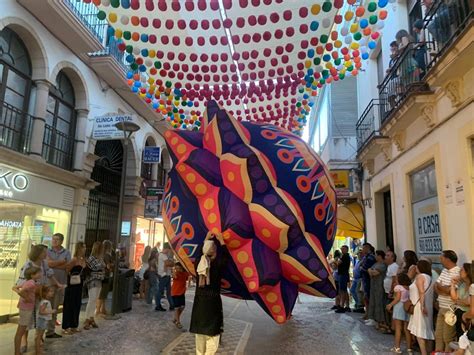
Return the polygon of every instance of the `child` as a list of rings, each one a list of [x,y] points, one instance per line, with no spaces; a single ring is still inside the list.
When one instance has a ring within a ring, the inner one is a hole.
[[[180,322],[180,317],[184,310],[185,306],[185,298],[186,284],[189,274],[185,270],[181,264],[177,262],[174,269],[173,276],[173,282],[171,290],[171,293],[173,301],[173,305],[175,309],[175,317],[173,321],[178,329],[182,329],[183,326]]]
[[[18,304],[19,312],[19,321],[17,330],[14,339],[15,355],[20,355],[21,340],[26,331],[33,326],[34,322],[35,294],[37,280],[41,279],[42,273],[40,268],[32,266],[25,270],[24,275],[26,281],[20,286],[15,286],[11,289],[20,296]]]
[[[43,338],[44,333],[48,328],[48,324],[52,319],[52,315],[56,313],[56,310],[52,310],[51,301],[54,297],[55,292],[54,288],[46,286],[41,286],[39,294],[40,301],[37,314],[36,327],[36,354],[43,354],[42,348]]]
[[[402,353],[400,346],[401,341],[402,329],[403,329],[407,345],[407,353],[413,353],[412,349],[410,349],[411,345],[411,335],[407,328],[408,326],[409,316],[404,309],[404,304],[409,298],[409,288],[411,281],[406,273],[400,273],[397,278],[397,284],[394,289],[394,298],[392,302],[386,306],[387,311],[391,312],[393,308],[393,321],[395,328],[395,346],[391,350],[392,352],[400,354]]]
[[[156,298],[156,294],[158,289],[158,276],[157,272],[156,259],[150,258],[148,261],[148,267],[144,274],[143,278],[148,282],[148,286],[146,296],[146,302],[151,305],[154,295]],[[158,306],[160,303],[160,299],[156,299],[155,301]]]

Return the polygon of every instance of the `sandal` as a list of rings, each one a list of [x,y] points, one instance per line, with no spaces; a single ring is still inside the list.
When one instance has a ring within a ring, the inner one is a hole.
[[[94,328],[98,328],[98,326],[96,322],[94,321],[96,320],[93,320],[90,322],[92,327]]]
[[[79,328],[71,328],[71,332],[75,333],[79,333],[83,331]]]
[[[402,354],[401,348],[393,347],[390,349],[390,351],[398,354]]]
[[[84,324],[83,329],[88,330],[92,329],[91,328],[91,324],[89,320],[86,320]]]
[[[184,328],[183,327],[181,323],[179,322],[177,322],[175,323],[177,328],[180,329]]]
[[[71,330],[73,329],[64,329],[62,332],[63,335],[72,335],[75,333]]]

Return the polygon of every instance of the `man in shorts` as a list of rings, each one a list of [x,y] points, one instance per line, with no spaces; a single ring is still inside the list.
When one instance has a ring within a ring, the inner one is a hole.
[[[339,313],[351,312],[349,305],[348,283],[350,279],[349,272],[351,261],[348,246],[345,245],[341,247],[342,256],[337,262],[339,282],[338,280],[339,287],[340,307],[334,312]]]

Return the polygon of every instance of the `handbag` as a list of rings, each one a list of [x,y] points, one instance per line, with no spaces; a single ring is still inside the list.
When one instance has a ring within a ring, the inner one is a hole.
[[[455,305],[451,305],[444,315],[444,320],[446,324],[450,326],[454,326],[455,325],[457,321],[457,317],[455,313],[456,309],[456,307]]]
[[[404,302],[403,306],[406,313],[412,315],[414,314],[414,310],[417,304],[419,303],[420,299],[420,297],[415,304],[412,304],[411,300],[408,300]],[[432,280],[430,280],[430,283],[428,287],[426,288],[425,293],[428,291],[432,284]]]
[[[84,269],[85,268],[81,269],[80,273],[72,274],[70,276],[69,284],[72,285],[77,285],[81,284],[81,278],[82,272]]]
[[[407,314],[413,315],[414,311],[414,309],[416,305],[419,301],[419,299],[415,304],[414,306],[411,300],[406,300],[403,305],[404,309]]]

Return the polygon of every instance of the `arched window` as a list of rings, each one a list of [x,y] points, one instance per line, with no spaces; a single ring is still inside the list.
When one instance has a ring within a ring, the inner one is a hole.
[[[48,103],[46,116],[45,133],[43,149],[43,157],[50,163],[65,169],[71,169],[74,143],[75,121],[75,99],[74,90],[70,80],[62,70],[57,76],[55,86],[51,87],[48,99]]]
[[[32,70],[30,58],[26,47],[17,34],[8,28],[4,28],[0,33],[0,108],[1,112],[0,117],[0,145],[22,152],[26,152],[28,140],[32,125],[32,120],[30,116],[26,114],[28,107],[32,84]]]

